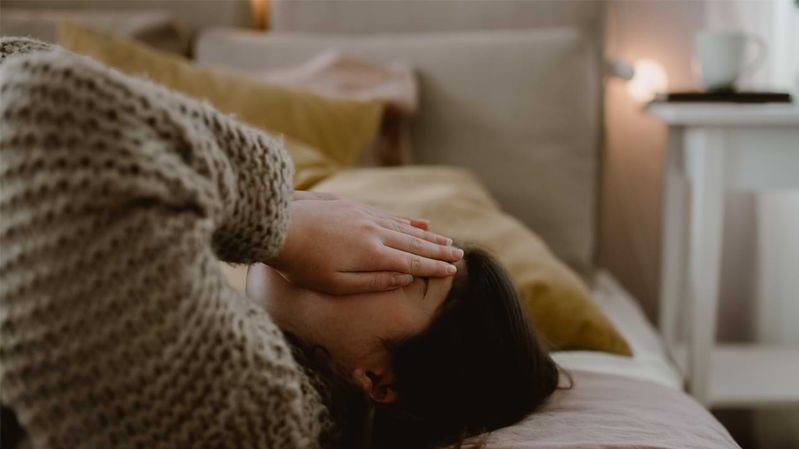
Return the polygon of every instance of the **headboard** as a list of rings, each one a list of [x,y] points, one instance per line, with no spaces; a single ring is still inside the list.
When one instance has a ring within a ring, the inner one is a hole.
[[[587,277],[593,269],[598,193],[598,171],[601,121],[602,1],[453,0],[449,1],[409,0],[274,0],[271,19],[274,32],[265,33],[226,29],[205,30],[199,37],[194,50],[198,62],[255,71],[282,68],[298,64],[323,51],[333,48],[357,57],[381,62],[402,61],[414,67],[420,82],[420,111],[411,124],[411,143],[414,163],[458,165],[473,170],[505,209],[542,236],[558,256]]]
[[[603,24],[604,2],[600,0],[272,0],[270,20],[272,30],[323,33],[370,34],[381,33],[436,32],[449,31],[523,29],[565,26],[578,28],[584,33],[601,40]]]

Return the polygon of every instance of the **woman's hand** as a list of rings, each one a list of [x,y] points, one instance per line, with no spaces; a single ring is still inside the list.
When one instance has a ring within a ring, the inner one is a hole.
[[[413,276],[426,277],[441,277],[454,274],[455,266],[450,264],[463,258],[462,250],[450,246],[451,240],[427,230],[427,221],[401,217],[352,201],[340,199],[332,195],[295,192],[292,203],[288,233],[283,246],[277,255],[266,263],[279,271],[290,281],[301,286],[333,294],[347,294],[394,289],[412,282]]]
[[[315,199],[320,200],[341,200],[341,198],[333,194],[321,192],[301,191],[294,191],[292,198],[294,201],[299,200]],[[425,230],[429,230],[429,220],[424,219],[400,217],[388,213],[371,207],[372,211],[382,215],[386,215],[397,219],[418,228]],[[451,239],[444,238],[447,242],[447,244],[451,244]]]

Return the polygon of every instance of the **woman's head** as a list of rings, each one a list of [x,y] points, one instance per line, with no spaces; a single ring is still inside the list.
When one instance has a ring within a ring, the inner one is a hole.
[[[393,344],[420,334],[429,327],[441,311],[455,281],[462,278],[463,274],[441,278],[416,278],[408,285],[394,290],[361,294],[336,296],[296,287],[286,280],[277,271],[260,264],[251,267],[248,276],[248,295],[260,301],[281,328],[309,344],[324,348],[337,371],[350,377],[361,386],[373,401],[387,403],[396,399],[392,386],[395,380],[391,363]],[[454,264],[463,272],[463,261]]]
[[[285,294],[276,301],[267,301],[267,308],[281,327],[296,337],[304,347],[323,347],[337,373],[345,382],[333,382],[340,393],[350,389],[350,394],[333,394],[331,405],[340,420],[359,421],[353,416],[363,412],[353,403],[367,397],[374,406],[372,441],[376,447],[422,447],[451,443],[462,437],[511,424],[528,414],[555,390],[558,380],[557,367],[533,336],[520,306],[517,292],[499,265],[483,251],[466,248],[464,259],[458,265],[458,273],[450,278],[419,280],[397,291],[347,297],[327,297],[311,292],[292,292],[299,301],[291,303],[291,285],[275,285],[270,292],[251,292],[257,296]],[[312,357],[303,357],[305,363],[311,362]],[[248,293],[252,285],[248,277]]]

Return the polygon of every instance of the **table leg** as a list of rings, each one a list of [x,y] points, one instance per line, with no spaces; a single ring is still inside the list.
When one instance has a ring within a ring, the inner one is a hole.
[[[683,172],[683,132],[671,128],[669,133],[664,165],[664,176],[661,254],[661,269],[659,303],[659,327],[667,350],[673,351],[676,340],[677,320],[685,289],[686,222],[685,179]]]
[[[710,405],[709,384],[712,355],[716,337],[716,320],[718,308],[719,279],[723,225],[724,203],[725,163],[724,156],[725,134],[723,130],[698,128],[686,131],[685,139],[688,173],[692,185],[691,202],[688,265],[688,299],[691,305],[690,328],[689,384],[691,392],[697,400],[706,405]]]

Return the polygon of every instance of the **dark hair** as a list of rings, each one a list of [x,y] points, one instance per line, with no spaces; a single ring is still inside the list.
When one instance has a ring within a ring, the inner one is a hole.
[[[465,273],[459,273],[442,309],[424,332],[401,341],[388,342],[397,382],[394,386],[398,399],[392,404],[372,404],[361,390],[348,379],[333,372],[320,347],[308,348],[290,336],[296,349],[295,354],[317,384],[336,428],[322,438],[322,445],[334,447],[370,447],[384,449],[432,448],[459,442],[467,437],[513,424],[530,413],[547,399],[557,387],[559,374],[557,366],[535,337],[521,308],[518,293],[500,265],[484,251],[473,248],[465,248]]]

